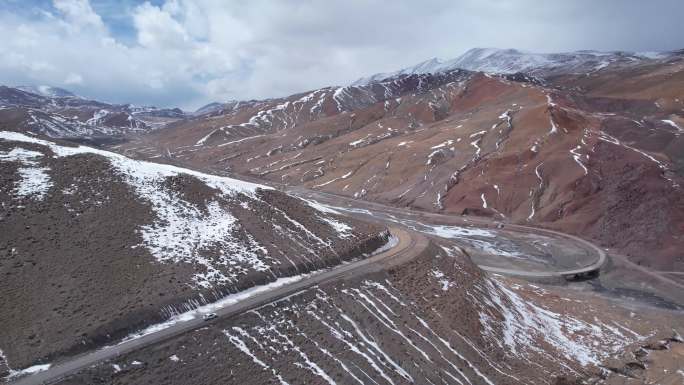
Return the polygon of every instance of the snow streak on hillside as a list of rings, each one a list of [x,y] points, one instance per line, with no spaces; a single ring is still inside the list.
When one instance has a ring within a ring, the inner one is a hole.
[[[443,369],[429,376],[456,383],[493,383],[475,363],[471,362],[455,344],[453,336],[438,334],[436,326],[431,325],[420,316],[418,308],[402,299],[403,294],[395,289],[389,281],[378,281],[366,280],[359,288],[342,289],[338,295],[332,296],[324,290],[316,289],[315,300],[307,304],[291,301],[282,302],[276,312],[267,309],[253,311],[260,321],[256,325],[245,328],[236,326],[224,331],[228,341],[283,384],[288,383],[279,373],[278,355],[270,352],[292,352],[295,366],[312,373],[323,383],[338,384],[333,378],[333,373],[340,373],[346,380],[338,383],[365,383],[369,378],[374,383],[388,384],[413,383],[420,381],[411,362],[431,364],[440,363]],[[282,317],[286,315],[305,317],[310,325],[306,329]],[[398,351],[388,340],[395,340],[405,347],[405,351]],[[379,339],[382,334],[388,335]]]
[[[17,182],[14,190],[17,196],[22,197],[30,197],[37,200],[42,200],[51,186],[49,175],[46,173],[49,169],[39,166],[36,160],[44,155],[40,152],[32,151],[17,147],[8,152],[0,152],[0,162],[5,161],[12,161],[21,163],[23,166],[18,169],[21,179]]]
[[[225,177],[216,176],[174,166],[134,160],[115,153],[82,146],[68,147],[15,132],[0,132],[0,139],[41,145],[49,148],[57,158],[86,154],[98,155],[107,159],[113,167],[134,190],[140,199],[150,204],[157,218],[152,224],[142,224],[138,230],[143,240],[142,245],[161,263],[185,263],[195,266],[196,272],[193,279],[195,285],[206,288],[233,283],[249,271],[268,272],[272,266],[281,264],[250,234],[239,236],[240,223],[230,208],[238,194],[247,201],[240,204],[245,208],[249,208],[249,202],[261,202],[256,190],[273,190],[269,187]],[[40,200],[48,191],[51,185],[49,168],[40,166],[34,160],[43,157],[42,153],[18,147],[7,153],[0,153],[0,161],[19,161],[23,166],[18,170],[21,178],[16,188],[18,196],[30,196]],[[180,194],[163,187],[169,178],[181,175],[191,176],[199,180],[215,192],[204,208],[188,201]],[[324,226],[328,226],[341,238],[351,237],[351,228],[319,211],[315,216]],[[329,249],[331,243],[317,236],[305,226],[288,216],[282,210],[282,214],[293,227],[307,234],[307,238]],[[289,230],[279,226],[281,231]]]
[[[598,366],[609,355],[615,353],[629,343],[644,338],[631,330],[617,323],[607,324],[596,319],[591,323],[546,309],[523,297],[495,278],[487,279],[485,289],[478,288],[479,293],[485,299],[483,308],[480,313],[480,320],[484,326],[485,334],[492,342],[507,350],[511,354],[522,356],[531,361],[535,360],[537,355],[546,355],[549,350],[548,346],[560,354],[562,359],[572,362],[577,362],[583,366],[592,365]],[[597,349],[595,341],[601,341],[602,349]],[[500,334],[494,330],[500,330]]]
[[[248,317],[254,322],[237,324],[223,331],[229,342],[257,366],[281,384],[291,384],[296,372],[312,381],[331,384],[354,383],[400,384],[407,383],[493,384],[498,383],[538,383],[525,380],[530,373],[518,373],[510,363],[514,361],[552,363],[547,368],[558,365],[567,373],[577,373],[577,368],[600,364],[599,359],[641,337],[619,324],[610,325],[597,319],[592,323],[552,312],[526,299],[503,283],[488,279],[481,288],[476,283],[474,291],[455,282],[464,282],[449,271],[434,267],[426,278],[437,290],[433,297],[462,295],[465,291],[471,304],[464,307],[481,308],[480,317],[486,342],[490,347],[481,346],[481,337],[464,332],[465,325],[452,322],[459,317],[438,306],[427,309],[412,300],[412,296],[397,289],[390,280],[365,280],[357,286],[346,287],[333,291],[313,289],[315,298],[309,301],[288,298],[252,311]],[[291,370],[283,362],[295,363]],[[500,353],[508,357],[501,361]],[[601,341],[603,348],[596,348]]]

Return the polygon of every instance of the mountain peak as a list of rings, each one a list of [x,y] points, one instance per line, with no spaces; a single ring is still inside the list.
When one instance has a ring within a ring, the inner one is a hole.
[[[439,58],[433,57],[433,58],[426,60],[409,67],[397,71],[386,73],[380,73],[372,75],[368,77],[363,77],[351,84],[354,86],[360,86],[391,77],[402,75],[418,74],[433,73],[442,71],[445,62]]]
[[[436,73],[459,69],[495,73],[509,74],[519,72],[546,72],[560,69],[568,72],[587,73],[599,70],[613,64],[632,64],[644,60],[664,58],[673,53],[662,53],[646,52],[640,53],[616,51],[612,52],[605,52],[589,50],[561,53],[535,53],[512,48],[485,48],[479,47],[470,49],[457,58],[445,61],[437,58],[433,58],[393,72],[377,74],[357,80],[351,85],[358,86],[400,75]]]
[[[62,88],[45,85],[25,85],[14,87],[22,91],[46,97],[78,97],[74,93]]]

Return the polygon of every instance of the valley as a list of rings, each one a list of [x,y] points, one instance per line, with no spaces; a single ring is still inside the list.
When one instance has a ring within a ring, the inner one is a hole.
[[[529,223],[587,237],[630,257],[632,261],[663,271],[682,271],[684,205],[681,194],[683,141],[681,131],[683,65],[680,54],[625,62],[616,59],[586,75],[575,74],[576,62],[562,75],[559,68],[542,80],[529,75],[504,74],[496,76],[459,70],[434,73],[404,74],[361,85],[319,90],[282,99],[226,105],[228,109],[197,117],[116,146],[116,150],[135,157],[187,164],[201,168],[352,197],[363,200],[439,213],[482,216],[518,223]],[[645,87],[650,93],[634,94]]]
[[[327,87],[281,98],[213,103],[194,111],[95,102],[58,89],[0,87],[0,275],[0,325],[0,376],[9,384],[190,384],[221,383],[338,384],[680,384],[684,301],[684,194],[684,55],[678,51],[654,54],[581,52],[558,54],[528,54],[514,50],[475,49],[452,61],[431,60],[396,72],[371,75],[346,86]]]

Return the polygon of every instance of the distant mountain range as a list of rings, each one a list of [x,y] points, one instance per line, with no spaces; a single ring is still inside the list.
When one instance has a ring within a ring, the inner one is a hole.
[[[283,97],[207,104],[195,112],[94,101],[51,86],[0,87],[0,304],[0,381],[47,369],[61,385],[101,383],[186,385],[214,383],[359,384],[623,384],[626,375],[672,384],[679,380],[680,332],[684,259],[684,52],[659,53],[593,52],[534,54],[516,50],[474,49],[453,60],[432,59],[398,71],[373,75],[346,86],[320,88]],[[84,362],[84,357],[96,357],[97,363],[60,381],[60,369]],[[536,285],[489,274],[485,270],[532,277]],[[363,269],[349,270],[348,261],[369,258]],[[139,338],[134,351],[118,343]],[[598,272],[571,273],[604,263]]]
[[[671,53],[643,52],[639,53],[618,51],[610,52],[588,51],[589,50],[564,53],[532,53],[513,49],[475,48],[454,59],[446,60],[434,58],[422,62],[390,73],[378,73],[355,81],[352,85],[360,85],[400,75],[436,73],[459,69],[492,73],[510,74],[520,72],[585,72],[593,70],[599,70],[611,64],[631,63],[633,62],[666,57]]]
[[[177,108],[172,109],[152,107],[141,107],[128,104],[118,105],[82,98],[67,90],[61,88],[41,85],[42,86],[22,86],[14,87],[0,86],[0,121],[9,122],[10,126],[53,137],[114,136],[136,131],[154,129],[185,117],[185,113]]]
[[[451,213],[485,215],[519,222],[542,223],[602,241],[627,253],[644,264],[671,270],[675,265],[684,240],[674,235],[683,222],[680,187],[683,183],[684,109],[684,56],[682,52],[646,53],[580,51],[572,53],[536,54],[516,50],[474,49],[451,61],[433,59],[396,72],[372,75],[347,86],[322,88],[281,98],[211,104],[190,117],[149,135],[144,141],[122,145],[145,159],[163,157],[200,168],[209,167],[367,200]],[[634,233],[607,229],[628,226]],[[632,201],[630,194],[652,197]],[[655,248],[654,240],[672,247]],[[627,181],[634,192],[622,185]],[[652,205],[647,211],[642,201]]]
[[[18,86],[14,88],[34,94],[43,96],[48,97],[78,97],[73,93],[63,88],[55,87],[44,85],[37,85],[39,86],[31,85],[26,86]]]

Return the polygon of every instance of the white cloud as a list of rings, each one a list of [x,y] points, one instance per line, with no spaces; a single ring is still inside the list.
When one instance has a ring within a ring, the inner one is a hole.
[[[141,46],[149,48],[174,49],[189,49],[190,38],[185,29],[172,15],[169,11],[152,5],[147,2],[137,7],[133,16],[135,26],[137,30],[138,40]]]
[[[88,0],[53,0],[54,10],[28,16],[0,10],[0,53],[0,83],[13,84],[29,83],[68,86],[81,95],[112,101],[193,107],[215,100],[275,97],[328,85],[344,84],[371,73],[393,70],[435,56],[451,58],[474,46],[512,47],[537,51],[552,51],[582,49],[673,49],[684,44],[684,24],[677,22],[674,9],[684,11],[684,3],[677,0],[664,0],[669,6],[654,7],[635,0],[620,0],[621,14],[615,14],[616,0],[595,3],[589,0],[557,3],[526,0],[500,0],[488,2],[477,0],[427,0],[419,2],[397,1],[390,4],[377,0],[318,1],[285,0],[279,1],[167,0],[160,6],[147,3],[123,6],[116,2],[108,6],[116,10],[117,22],[123,22],[133,29],[132,39],[124,39],[96,13]],[[642,25],[658,25],[662,28],[638,28]]]
[[[83,79],[81,75],[74,73],[69,73],[66,77],[64,81],[64,84],[69,85],[79,85],[83,84]]]
[[[104,24],[101,18],[92,8],[88,0],[54,0],[53,5],[63,16],[67,26],[75,29],[86,28],[93,28],[99,30],[104,30],[105,28]]]

